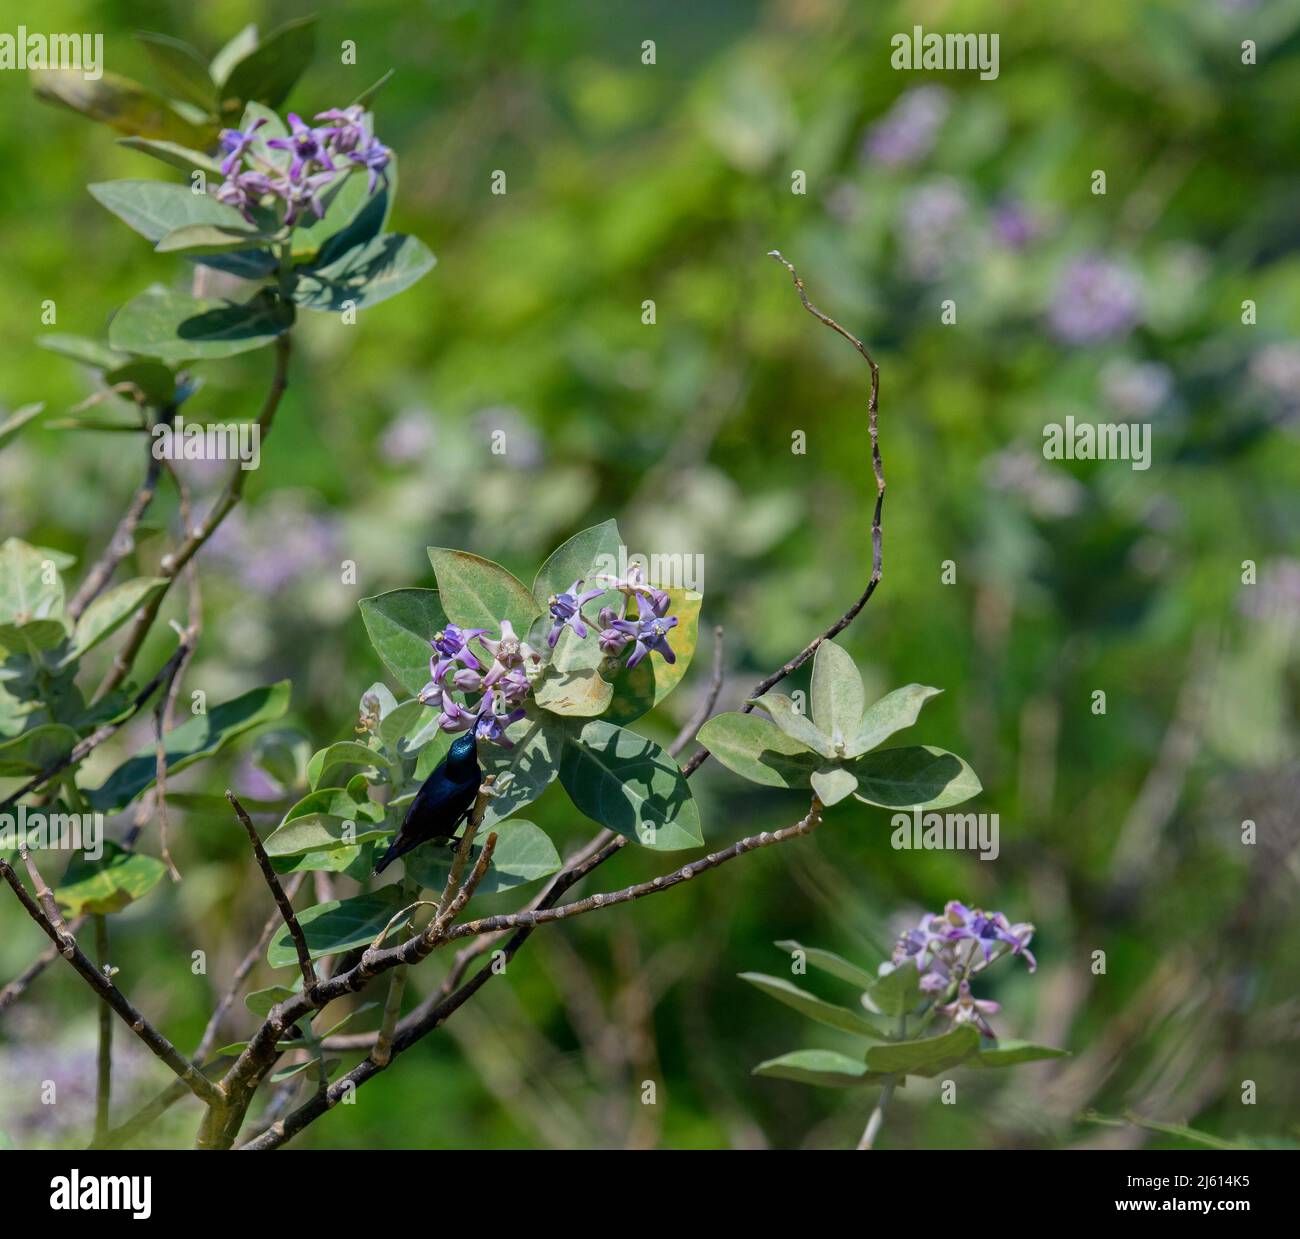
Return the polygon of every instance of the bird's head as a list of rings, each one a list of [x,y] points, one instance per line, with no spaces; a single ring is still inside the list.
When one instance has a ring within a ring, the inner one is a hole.
[[[448,765],[454,767],[470,767],[477,764],[477,742],[473,730],[456,738],[451,745],[448,755]]]

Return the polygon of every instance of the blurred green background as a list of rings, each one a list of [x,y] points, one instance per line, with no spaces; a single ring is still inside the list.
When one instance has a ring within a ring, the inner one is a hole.
[[[33,29],[104,32],[106,68],[151,80],[133,30],[167,31],[212,52],[240,26],[320,12],[319,58],[289,100],[303,114],[346,102],[391,66],[397,73],[375,104],[378,131],[402,161],[395,226],[428,242],[440,265],[413,289],[345,326],[326,314],[301,323],[288,396],[241,508],[201,558],[205,633],[184,685],[216,700],[283,676],[294,680],[292,723],[316,747],[350,734],[360,693],[383,673],[359,622],[356,599],[403,585],[432,585],[425,545],[465,546],[528,577],[550,548],[581,527],[616,515],[633,550],[704,555],[704,627],[725,626],[726,709],[848,606],[870,572],[866,370],[852,349],[805,314],[770,248],[796,262],[815,302],[865,339],[882,368],[881,441],[888,483],[883,586],[843,640],[880,692],[913,680],[944,688],[917,736],[967,756],[986,787],[972,808],[1001,815],[1001,857],[892,851],[888,813],[848,801],[811,838],[756,854],[663,897],[538,932],[499,982],[296,1142],[302,1147],[849,1146],[861,1131],[871,1096],[750,1078],[757,1061],[805,1045],[842,1043],[735,979],[786,965],[773,940],[797,937],[875,966],[900,924],[955,897],[1037,924],[1038,974],[1005,965],[986,980],[1001,1033],[1069,1047],[1074,1058],[1001,1073],[958,1072],[958,1104],[940,1105],[937,1082],[912,1081],[893,1101],[884,1147],[1041,1147],[1185,1141],[1077,1121],[1086,1109],[1188,1123],[1224,1138],[1295,1136],[1297,990],[1296,629],[1300,608],[1300,343],[1300,10],[1286,1],[1179,3],[643,3],[49,3],[22,18]],[[36,102],[24,73],[0,73],[5,254],[0,407],[45,400],[56,417],[93,391],[78,367],[32,346],[45,299],[56,301],[59,330],[100,337],[114,309],[153,280],[185,286],[189,269],[125,229],[84,192],[87,181],[175,175],[77,116]],[[187,1049],[270,907],[234,819],[172,809],[172,848],[183,876],[115,920],[114,960],[130,996]],[[84,1144],[92,1114],[96,1009],[82,982],[58,964],[0,1022],[0,1138],[11,1146]],[[0,530],[92,561],[140,477],[144,452],[120,435],[59,432],[36,423],[0,454]],[[803,800],[753,787],[710,762],[694,781],[711,847],[800,817]],[[1065,418],[1151,423],[1153,466],[1043,460],[1041,429]],[[1000,33],[1000,77],[891,70],[890,36],[925,29]],[[186,418],[252,416],[269,373],[263,352],[208,366]],[[170,781],[175,790],[267,792],[247,743]],[[115,1120],[168,1081],[164,1069],[119,1031]],[[22,970],[45,940],[10,899],[0,899],[0,982]],[[705,636],[688,682],[643,727],[666,742],[701,699],[711,650]],[[530,814],[569,850],[594,834],[555,786]],[[583,893],[646,878],[676,862],[628,848]],[[174,498],[164,492],[131,569],[149,572],[175,523]],[[94,756],[91,777],[150,739],[147,718]],[[188,1144],[197,1116],[179,1105],[150,1139]],[[438,985],[448,961],[436,956],[411,976],[410,1001]],[[223,1041],[248,1034],[255,1020],[237,1003]],[[162,626],[140,665],[159,663],[174,640]],[[191,974],[190,951],[208,952],[208,976]],[[60,1086],[58,1106],[39,1104],[44,1079]],[[1245,38],[1258,40],[1258,66],[1240,63]],[[204,496],[218,478],[191,471]]]

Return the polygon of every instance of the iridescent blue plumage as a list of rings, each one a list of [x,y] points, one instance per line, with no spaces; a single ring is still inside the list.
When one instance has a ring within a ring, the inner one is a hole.
[[[472,807],[483,777],[477,759],[476,737],[472,731],[453,742],[447,755],[420,788],[391,844],[375,866],[374,872],[377,876],[391,863],[423,843],[434,839],[451,838]]]

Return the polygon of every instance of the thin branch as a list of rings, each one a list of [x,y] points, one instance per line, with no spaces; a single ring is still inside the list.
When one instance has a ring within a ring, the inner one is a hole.
[[[724,647],[724,628],[719,625],[714,627],[714,656],[709,685],[701,702],[667,749],[671,756],[676,757],[694,737],[711,715],[716,705],[723,683]]]
[[[865,590],[844,614],[793,658],[757,684],[740,707],[740,712],[747,713],[754,709],[755,701],[811,658],[823,641],[833,638],[850,624],[871,598],[883,576],[883,548],[882,513],[886,486],[878,434],[879,369],[863,342],[810,302],[802,280],[794,267],[776,250],[769,254],[789,271],[803,306],[812,315],[852,344],[868,364],[871,376],[868,403],[868,431],[876,490],[876,497],[871,528],[872,570]],[[710,753],[701,747],[683,767],[683,773],[689,775],[707,760]]]
[[[146,1019],[84,953],[73,939],[70,951],[63,947],[63,952],[70,963],[98,994],[123,1020],[157,1057],[167,1064],[195,1095],[210,1105],[221,1101],[220,1091]],[[0,858],[0,874],[11,887],[28,913],[54,943],[60,943],[59,931],[37,902],[27,891],[8,862]]]
[[[232,1005],[244,982],[261,958],[275,930],[281,923],[281,914],[277,908],[264,925],[256,941],[235,970],[228,988],[215,1007],[193,1056],[197,1062],[207,1058],[215,1046],[222,1021]],[[295,897],[305,875],[301,871],[294,874],[285,892],[285,897],[291,902]]]
[[[443,941],[451,941],[463,937],[546,924],[638,899],[664,891],[746,853],[810,833],[822,820],[820,803],[815,796],[808,814],[796,824],[773,832],[766,831],[741,839],[729,847],[687,864],[671,873],[612,892],[596,893],[584,899],[549,908],[487,917],[455,926],[446,932]]]
[[[108,1131],[111,1094],[112,1060],[112,1013],[107,1004],[100,1003],[99,1011],[98,1073],[93,1144],[98,1148],[104,1141]],[[106,978],[110,978],[112,974],[108,961],[108,937],[107,918],[103,913],[94,915],[96,946],[96,952],[101,972]]]
[[[101,699],[127,677],[173,581],[215,532],[225,518],[241,499],[247,473],[241,462],[235,461],[225,490],[198,527],[187,531],[187,537],[176,550],[163,558],[158,571],[166,583],[153,599],[136,613],[124,644],[115,657],[109,671],[95,695],[95,700]],[[271,383],[255,424],[262,440],[269,434],[275,414],[288,383],[288,365],[290,353],[289,333],[285,333],[276,338],[274,368]]]
[[[303,980],[305,994],[310,994],[318,982],[305,936],[291,904],[282,887],[252,822],[249,816],[232,791],[228,788],[225,794],[250,839],[259,866],[294,943]]]
[[[132,498],[102,555],[88,571],[67,607],[67,614],[74,623],[90,604],[105,588],[119,565],[135,549],[135,535],[141,520],[154,498],[163,463],[152,454],[152,439],[146,439],[147,466],[144,479]]]

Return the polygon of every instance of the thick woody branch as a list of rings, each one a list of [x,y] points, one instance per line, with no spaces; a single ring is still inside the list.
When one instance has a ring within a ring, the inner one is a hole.
[[[220,1101],[220,1091],[148,1021],[86,955],[71,936],[64,929],[62,940],[58,926],[27,891],[10,865],[0,858],[0,874],[11,887],[28,913],[47,935],[73,967],[146,1045],[158,1057],[178,1076],[196,1096],[210,1105]]]

